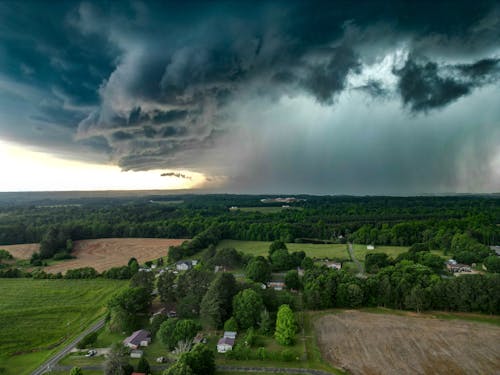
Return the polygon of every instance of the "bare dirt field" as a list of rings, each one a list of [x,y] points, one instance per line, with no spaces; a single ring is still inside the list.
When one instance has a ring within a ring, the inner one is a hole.
[[[0,249],[3,249],[8,251],[14,258],[19,259],[30,259],[31,256],[33,252],[35,252],[39,250],[39,244],[37,243],[33,243],[31,244],[6,245],[0,245]]]
[[[149,260],[153,260],[167,255],[168,247],[179,245],[186,240],[182,239],[135,238],[107,238],[105,239],[99,239],[75,241],[72,255],[76,256],[76,259],[62,261],[44,268],[45,271],[51,273],[64,272],[69,269],[85,267],[92,267],[101,272],[110,268],[118,266],[126,265],[130,258],[135,257],[141,263]],[[32,253],[39,250],[39,244],[23,244],[19,245],[0,245],[0,249],[4,249],[8,251],[17,259],[29,259]]]
[[[185,239],[168,239],[146,238],[111,238],[107,239],[99,239],[75,241],[74,248],[72,253],[76,258],[45,267],[44,271],[53,273],[64,272],[69,269],[85,267],[92,267],[101,272],[113,267],[126,265],[129,259],[135,257],[140,264],[149,260],[153,260],[167,255],[169,246],[173,246],[180,245]]]
[[[459,321],[451,321],[432,318],[401,316],[386,314],[378,314],[355,311],[346,311],[341,313],[328,315],[319,318],[315,323],[315,328],[319,346],[324,358],[334,366],[343,368],[353,374],[364,374],[368,375],[387,374],[500,374],[500,327],[488,324]]]

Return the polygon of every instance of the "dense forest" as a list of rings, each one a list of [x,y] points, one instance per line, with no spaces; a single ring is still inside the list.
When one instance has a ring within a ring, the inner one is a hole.
[[[223,195],[194,195],[117,198],[88,198],[28,200],[5,199],[0,193],[0,245],[41,242],[52,228],[57,227],[58,233],[66,233],[65,241],[69,239],[74,240],[111,237],[138,237],[191,238],[202,231],[217,225],[222,232],[222,238],[245,240],[283,240],[287,242],[316,239],[335,242],[349,240],[359,243],[383,245],[411,245],[418,242],[429,242],[433,248],[447,249],[451,247],[453,236],[458,233],[466,233],[486,246],[500,243],[500,197],[494,195],[441,197],[402,197],[296,196],[300,201],[290,204],[290,208],[280,210],[282,204],[267,204],[260,201],[267,196]],[[265,212],[258,211],[262,207],[277,207],[276,211]],[[255,208],[255,210],[228,210],[234,206],[240,208]]]

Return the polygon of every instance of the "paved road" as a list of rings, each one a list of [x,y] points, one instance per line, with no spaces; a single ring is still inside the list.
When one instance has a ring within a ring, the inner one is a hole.
[[[361,276],[365,275],[364,274],[363,265],[358,261],[354,255],[352,244],[353,243],[348,243],[348,250],[351,258],[353,262],[357,265],[359,272],[358,274]]]
[[[238,372],[263,373],[293,374],[312,375],[330,375],[333,373],[320,370],[299,368],[285,368],[263,367],[228,366],[217,366],[217,371]],[[96,370],[98,371],[103,369],[103,366],[99,365],[92,366],[80,366],[82,370]],[[152,370],[163,370],[168,368],[168,365],[151,365]],[[72,368],[72,366],[56,366],[55,370],[56,369],[62,371],[70,371]]]
[[[33,370],[32,375],[40,375],[45,373],[54,368],[60,360],[70,352],[77,344],[80,341],[87,335],[100,329],[104,326],[104,319],[97,322],[82,333],[71,342],[68,344],[56,354],[53,356],[42,365],[34,371]]]

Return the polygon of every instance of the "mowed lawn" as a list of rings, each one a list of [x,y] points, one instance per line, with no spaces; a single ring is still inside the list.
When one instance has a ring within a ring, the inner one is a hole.
[[[347,250],[347,245],[343,244],[310,244],[289,243],[285,244],[290,252],[299,251],[304,251],[306,255],[312,258],[326,258],[344,260],[348,260],[349,258]],[[267,256],[271,242],[263,241],[250,241],[228,240],[222,240],[217,244],[217,249],[226,248],[234,248],[247,254]]]
[[[28,374],[55,352],[62,343],[75,336],[86,328],[104,313],[106,304],[112,295],[128,284],[124,281],[108,280],[44,280],[22,279],[0,279],[0,373],[7,375],[15,375]]]

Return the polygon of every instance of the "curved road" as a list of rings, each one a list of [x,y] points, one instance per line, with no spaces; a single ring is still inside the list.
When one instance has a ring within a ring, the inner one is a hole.
[[[77,344],[80,341],[87,335],[100,329],[104,326],[105,320],[101,319],[79,335],[62,349],[43,364],[35,370],[33,371],[31,375],[40,375],[53,369],[61,359],[69,353]]]

